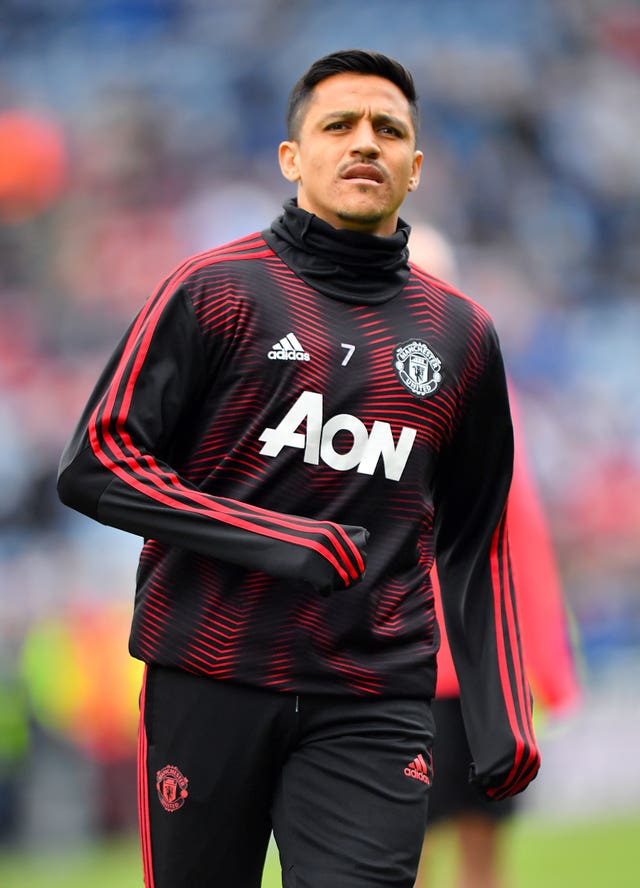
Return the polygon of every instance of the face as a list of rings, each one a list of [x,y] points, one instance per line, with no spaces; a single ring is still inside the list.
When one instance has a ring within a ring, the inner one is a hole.
[[[386,236],[395,233],[400,207],[407,193],[415,190],[419,182],[422,153],[415,149],[415,136],[408,101],[400,89],[383,77],[342,72],[321,81],[315,88],[301,125],[298,140],[282,142],[279,151],[280,167],[285,178],[298,184],[298,205],[337,228],[345,228]]]

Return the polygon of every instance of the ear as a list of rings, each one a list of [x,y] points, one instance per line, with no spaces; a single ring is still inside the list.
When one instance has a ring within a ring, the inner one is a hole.
[[[420,181],[421,168],[423,159],[423,152],[417,150],[414,154],[412,173],[409,179],[407,192],[412,192],[417,189]]]
[[[295,182],[300,181],[301,175],[298,166],[299,147],[297,141],[285,141],[280,144],[278,153],[280,168],[284,178],[291,182]]]

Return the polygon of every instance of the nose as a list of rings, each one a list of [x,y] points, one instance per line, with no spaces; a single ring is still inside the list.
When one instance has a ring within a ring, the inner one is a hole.
[[[378,143],[376,131],[369,121],[362,120],[354,131],[354,138],[350,149],[352,155],[370,158],[376,158],[380,153],[380,147]]]

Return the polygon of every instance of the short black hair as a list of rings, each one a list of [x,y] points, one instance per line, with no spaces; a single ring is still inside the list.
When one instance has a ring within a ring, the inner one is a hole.
[[[396,60],[377,52],[358,49],[350,49],[333,52],[314,62],[293,87],[288,102],[286,121],[288,139],[295,140],[299,138],[302,121],[316,85],[331,76],[342,73],[353,73],[383,77],[396,85],[406,97],[409,103],[411,119],[417,136],[419,125],[419,116],[418,99],[413,78],[410,72]]]

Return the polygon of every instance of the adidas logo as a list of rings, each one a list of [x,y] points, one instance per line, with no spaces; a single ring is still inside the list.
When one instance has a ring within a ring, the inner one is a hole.
[[[408,766],[404,768],[404,774],[409,777],[419,780],[429,785],[431,782],[427,766],[422,754],[419,754]]]
[[[299,361],[310,361],[310,355],[303,348],[294,333],[290,332],[278,342],[273,345],[272,349],[268,352],[267,356],[270,360]]]

